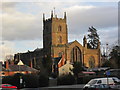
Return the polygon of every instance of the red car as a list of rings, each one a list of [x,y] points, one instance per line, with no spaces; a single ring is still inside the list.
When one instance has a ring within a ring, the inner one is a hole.
[[[10,84],[3,84],[2,83],[1,88],[16,88],[17,90],[17,87]]]

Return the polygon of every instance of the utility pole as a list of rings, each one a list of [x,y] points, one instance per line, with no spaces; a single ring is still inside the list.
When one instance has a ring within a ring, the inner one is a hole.
[[[108,43],[106,43],[106,58],[108,61]]]

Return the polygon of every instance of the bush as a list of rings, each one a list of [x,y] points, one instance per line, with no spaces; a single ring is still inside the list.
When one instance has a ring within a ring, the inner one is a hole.
[[[2,79],[2,83],[7,84],[11,84],[17,86],[19,88],[24,88],[22,87],[27,88],[35,88],[41,86],[39,87],[44,87],[49,85],[49,77],[45,74],[36,75],[30,74],[24,74],[26,75],[18,73],[16,74],[13,75],[15,76],[9,76],[5,77]],[[20,79],[21,77],[23,81],[22,80],[22,84],[20,84]]]
[[[51,73],[50,77],[51,76],[53,78],[57,78],[57,74],[55,73]]]
[[[70,85],[75,84],[75,79],[73,75],[69,74],[67,75],[66,75],[58,77],[57,82],[58,85]]]
[[[5,84],[10,84],[18,87],[19,89],[20,87],[20,76],[24,75],[23,74],[17,73],[12,76],[7,76],[2,79],[2,83]]]
[[[27,87],[28,88],[32,88],[39,87],[39,76],[38,75],[28,74],[24,75],[19,73],[15,74],[13,75],[15,76],[8,76],[3,78],[2,83],[7,84],[11,84],[17,86],[19,88]],[[23,81],[21,85],[20,83],[20,77],[21,77]]]
[[[41,87],[45,87],[49,85],[49,77],[45,74],[40,74],[39,77],[39,86]]]
[[[5,84],[11,84],[12,80],[12,76],[6,76],[2,78],[2,83]]]
[[[15,76],[12,77],[12,85],[14,85],[18,87],[19,88],[23,87],[20,85],[20,77],[22,77],[24,75],[20,73],[17,73],[13,75]]]
[[[23,82],[24,82],[22,86],[25,86],[27,88],[34,88],[39,87],[39,77],[40,76],[31,74],[27,74],[23,76]]]

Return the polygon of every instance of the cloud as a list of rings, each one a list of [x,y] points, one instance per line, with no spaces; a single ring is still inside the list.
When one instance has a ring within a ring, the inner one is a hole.
[[[36,15],[36,16],[31,14],[27,14],[15,11],[13,14],[13,12],[11,13],[3,13],[2,18],[3,21],[2,28],[3,29],[2,34],[4,40],[26,40],[40,38],[42,37],[42,22],[38,19],[42,19]]]
[[[3,61],[5,58],[5,56],[10,55],[14,55],[14,54],[19,52],[22,53],[29,51],[28,50],[32,51],[36,49],[37,48],[42,48],[43,47],[42,44],[43,41],[41,40],[25,40],[19,41],[13,40],[15,41],[1,41],[0,48],[0,61]]]
[[[69,34],[74,34],[74,35],[78,34],[82,34],[81,35],[87,32],[89,26],[94,26],[98,29],[104,28],[113,27],[117,26],[117,11],[116,7],[109,6],[105,7],[99,7],[92,5],[79,5],[77,2],[71,3],[64,2],[66,3],[58,2],[42,2],[40,3],[31,3],[30,5],[28,4],[22,4],[24,5],[17,3],[9,3],[4,6],[7,9],[4,14],[3,12],[2,18],[3,22],[3,35],[2,35],[4,40],[31,40],[38,39],[42,40],[43,27],[42,24],[42,13],[45,12],[46,16],[46,17],[50,17],[50,10],[52,10],[55,5],[56,9],[57,7],[56,12],[60,18],[65,10],[67,13],[67,18],[68,30]],[[21,10],[21,11],[17,9],[18,7],[22,9],[22,6],[24,6],[24,10]],[[31,12],[31,11],[35,12],[39,12],[35,14]],[[29,11],[26,12],[25,13],[25,9]],[[28,13],[30,10],[31,13]],[[29,6],[29,10],[28,8]]]
[[[42,22],[38,20],[40,19],[41,21],[41,17],[40,17],[37,15],[33,15],[28,13],[24,13],[19,11],[17,11],[15,7],[16,3],[6,3],[4,4],[3,5],[3,12],[1,17],[2,19],[2,34],[3,40],[26,40],[40,38],[42,37]]]
[[[15,54],[14,47],[14,43],[13,43],[9,41],[3,41],[5,42],[1,42],[0,47],[0,61],[1,61],[6,58],[4,57],[7,55],[13,55],[14,52]]]
[[[70,29],[70,33],[73,34],[85,33],[88,29],[89,26],[94,26],[99,29],[101,28],[116,27],[117,27],[117,19],[118,21],[117,16],[118,18],[117,13],[117,8],[115,7],[97,7],[87,6],[83,7],[83,8],[82,10],[80,6],[73,6],[73,7],[66,9],[68,16],[68,25]]]
[[[15,11],[15,7],[17,3],[16,2],[12,2],[6,3],[7,2],[2,2],[2,7],[0,9],[4,12],[2,13],[8,12],[6,13],[11,13]]]
[[[100,39],[102,43],[102,44],[106,44],[107,43],[111,45],[119,43],[118,42],[118,28],[114,27],[112,28],[105,29],[101,30],[98,30],[99,36],[100,34]]]
[[[13,48],[17,51],[15,52],[22,52],[20,53],[25,52],[27,52],[27,50],[33,51],[34,50],[37,48],[42,48],[43,46],[42,47],[43,43],[42,42],[44,41],[40,40],[24,40],[22,41],[15,41],[14,44],[15,42],[15,47]]]

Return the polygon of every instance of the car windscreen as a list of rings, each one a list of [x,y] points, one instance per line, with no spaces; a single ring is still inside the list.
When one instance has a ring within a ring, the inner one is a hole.
[[[92,80],[87,83],[90,85],[97,84],[95,83],[99,80]]]
[[[120,80],[117,78],[114,77],[112,78],[115,83],[120,83]]]
[[[13,86],[11,85],[2,85],[5,86]]]

